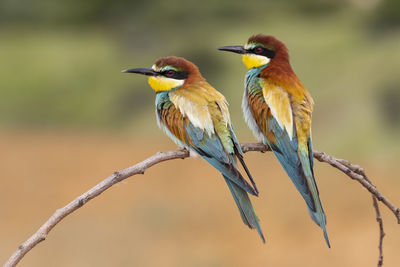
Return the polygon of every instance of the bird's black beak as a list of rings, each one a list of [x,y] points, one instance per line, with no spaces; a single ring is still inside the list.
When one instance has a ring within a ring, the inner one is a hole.
[[[121,72],[128,73],[136,73],[145,75],[150,76],[155,76],[160,74],[156,72],[153,69],[149,68],[133,68],[131,69],[124,70]]]
[[[234,53],[243,54],[247,53],[247,50],[242,46],[222,46],[224,47],[219,47],[218,50],[225,51],[233,52]]]

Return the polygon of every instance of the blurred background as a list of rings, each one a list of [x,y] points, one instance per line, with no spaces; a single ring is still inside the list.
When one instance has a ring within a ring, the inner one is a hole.
[[[0,165],[0,262],[4,262],[56,209],[65,205],[116,170],[125,168],[158,152],[177,148],[156,126],[154,111],[154,94],[144,77],[122,74],[121,70],[132,67],[150,67],[158,57],[170,55],[183,56],[197,64],[206,79],[226,96],[239,139],[244,142],[255,141],[243,120],[240,107],[245,69],[239,56],[217,51],[218,46],[244,44],[250,35],[260,33],[275,35],[289,46],[292,66],[316,102],[313,120],[314,149],[361,164],[381,192],[395,204],[400,205],[399,153],[400,147],[400,2],[396,0],[371,0],[201,1],[56,0],[27,1],[2,0],[0,4]],[[315,171],[327,217],[332,249],[326,247],[320,229],[310,220],[303,201],[271,153],[248,153],[245,158],[261,191],[260,198],[253,201],[268,242],[264,246],[255,233],[244,226],[224,182],[217,172],[200,159],[177,160],[154,166],[143,175],[131,178],[109,190],[61,222],[50,234],[47,240],[36,247],[21,261],[20,266],[376,266],[378,251],[378,229],[370,195],[355,182],[326,164],[316,162]],[[384,240],[384,266],[400,266],[400,228],[392,214],[382,206],[386,236]]]

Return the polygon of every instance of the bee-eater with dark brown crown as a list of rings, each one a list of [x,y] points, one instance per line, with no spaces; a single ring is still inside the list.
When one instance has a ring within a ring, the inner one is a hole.
[[[287,48],[283,43],[272,36],[259,34],[250,37],[245,46],[230,46],[220,47],[219,50],[242,54],[243,61],[248,70],[245,79],[245,89],[242,104],[245,120],[258,139],[269,146],[296,187],[306,202],[310,216],[323,230],[326,243],[330,247],[329,241],[326,230],[326,217],[319,197],[319,193],[313,171],[313,153],[311,137],[311,122],[313,107],[313,99],[293,71],[289,62],[289,56]]]
[[[159,59],[151,68],[138,68],[126,70],[123,72],[143,74],[149,76],[149,84],[156,93],[156,116],[159,127],[179,146],[195,152],[222,173],[238,208],[243,222],[250,228],[255,228],[264,242],[265,240],[258,220],[247,193],[258,196],[258,191],[252,178],[243,160],[243,153],[234,132],[231,122],[227,103],[223,95],[206,82],[195,65],[183,58],[171,56]],[[238,170],[236,159],[240,161],[252,183],[253,187],[246,181]]]

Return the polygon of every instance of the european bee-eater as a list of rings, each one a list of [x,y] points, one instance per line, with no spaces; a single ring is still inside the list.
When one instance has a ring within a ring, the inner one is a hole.
[[[259,34],[250,37],[245,46],[230,46],[220,47],[219,50],[237,53],[242,55],[242,59],[248,71],[245,77],[245,89],[242,104],[245,120],[258,140],[269,146],[292,181],[306,202],[310,216],[323,230],[326,243],[330,247],[329,241],[326,230],[326,217],[319,197],[319,193],[313,171],[313,153],[311,137],[311,123],[313,107],[313,99],[293,71],[289,62],[288,50],[284,43],[271,36]]]
[[[206,82],[195,65],[183,58],[170,56],[157,60],[151,68],[136,68],[127,70],[123,72],[143,74],[149,76],[149,84],[156,93],[156,114],[158,125],[177,145],[199,155],[219,171],[223,176],[239,209],[242,220],[249,228],[255,228],[264,242],[265,240],[256,215],[247,193],[258,196],[258,191],[252,178],[243,160],[243,153],[234,132],[228,109],[228,105],[223,95]],[[236,159],[238,159],[244,168],[253,186],[248,183],[238,170]]]

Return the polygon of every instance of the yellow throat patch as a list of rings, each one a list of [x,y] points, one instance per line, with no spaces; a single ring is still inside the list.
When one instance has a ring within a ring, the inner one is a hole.
[[[180,80],[169,78],[162,76],[150,76],[148,82],[155,92],[168,91],[175,88],[180,86],[184,84],[185,81],[184,80]]]
[[[259,55],[248,54],[244,54],[243,56],[242,54],[242,60],[245,65],[247,68],[248,69],[256,68],[267,64],[269,63],[270,59],[267,57]]]

